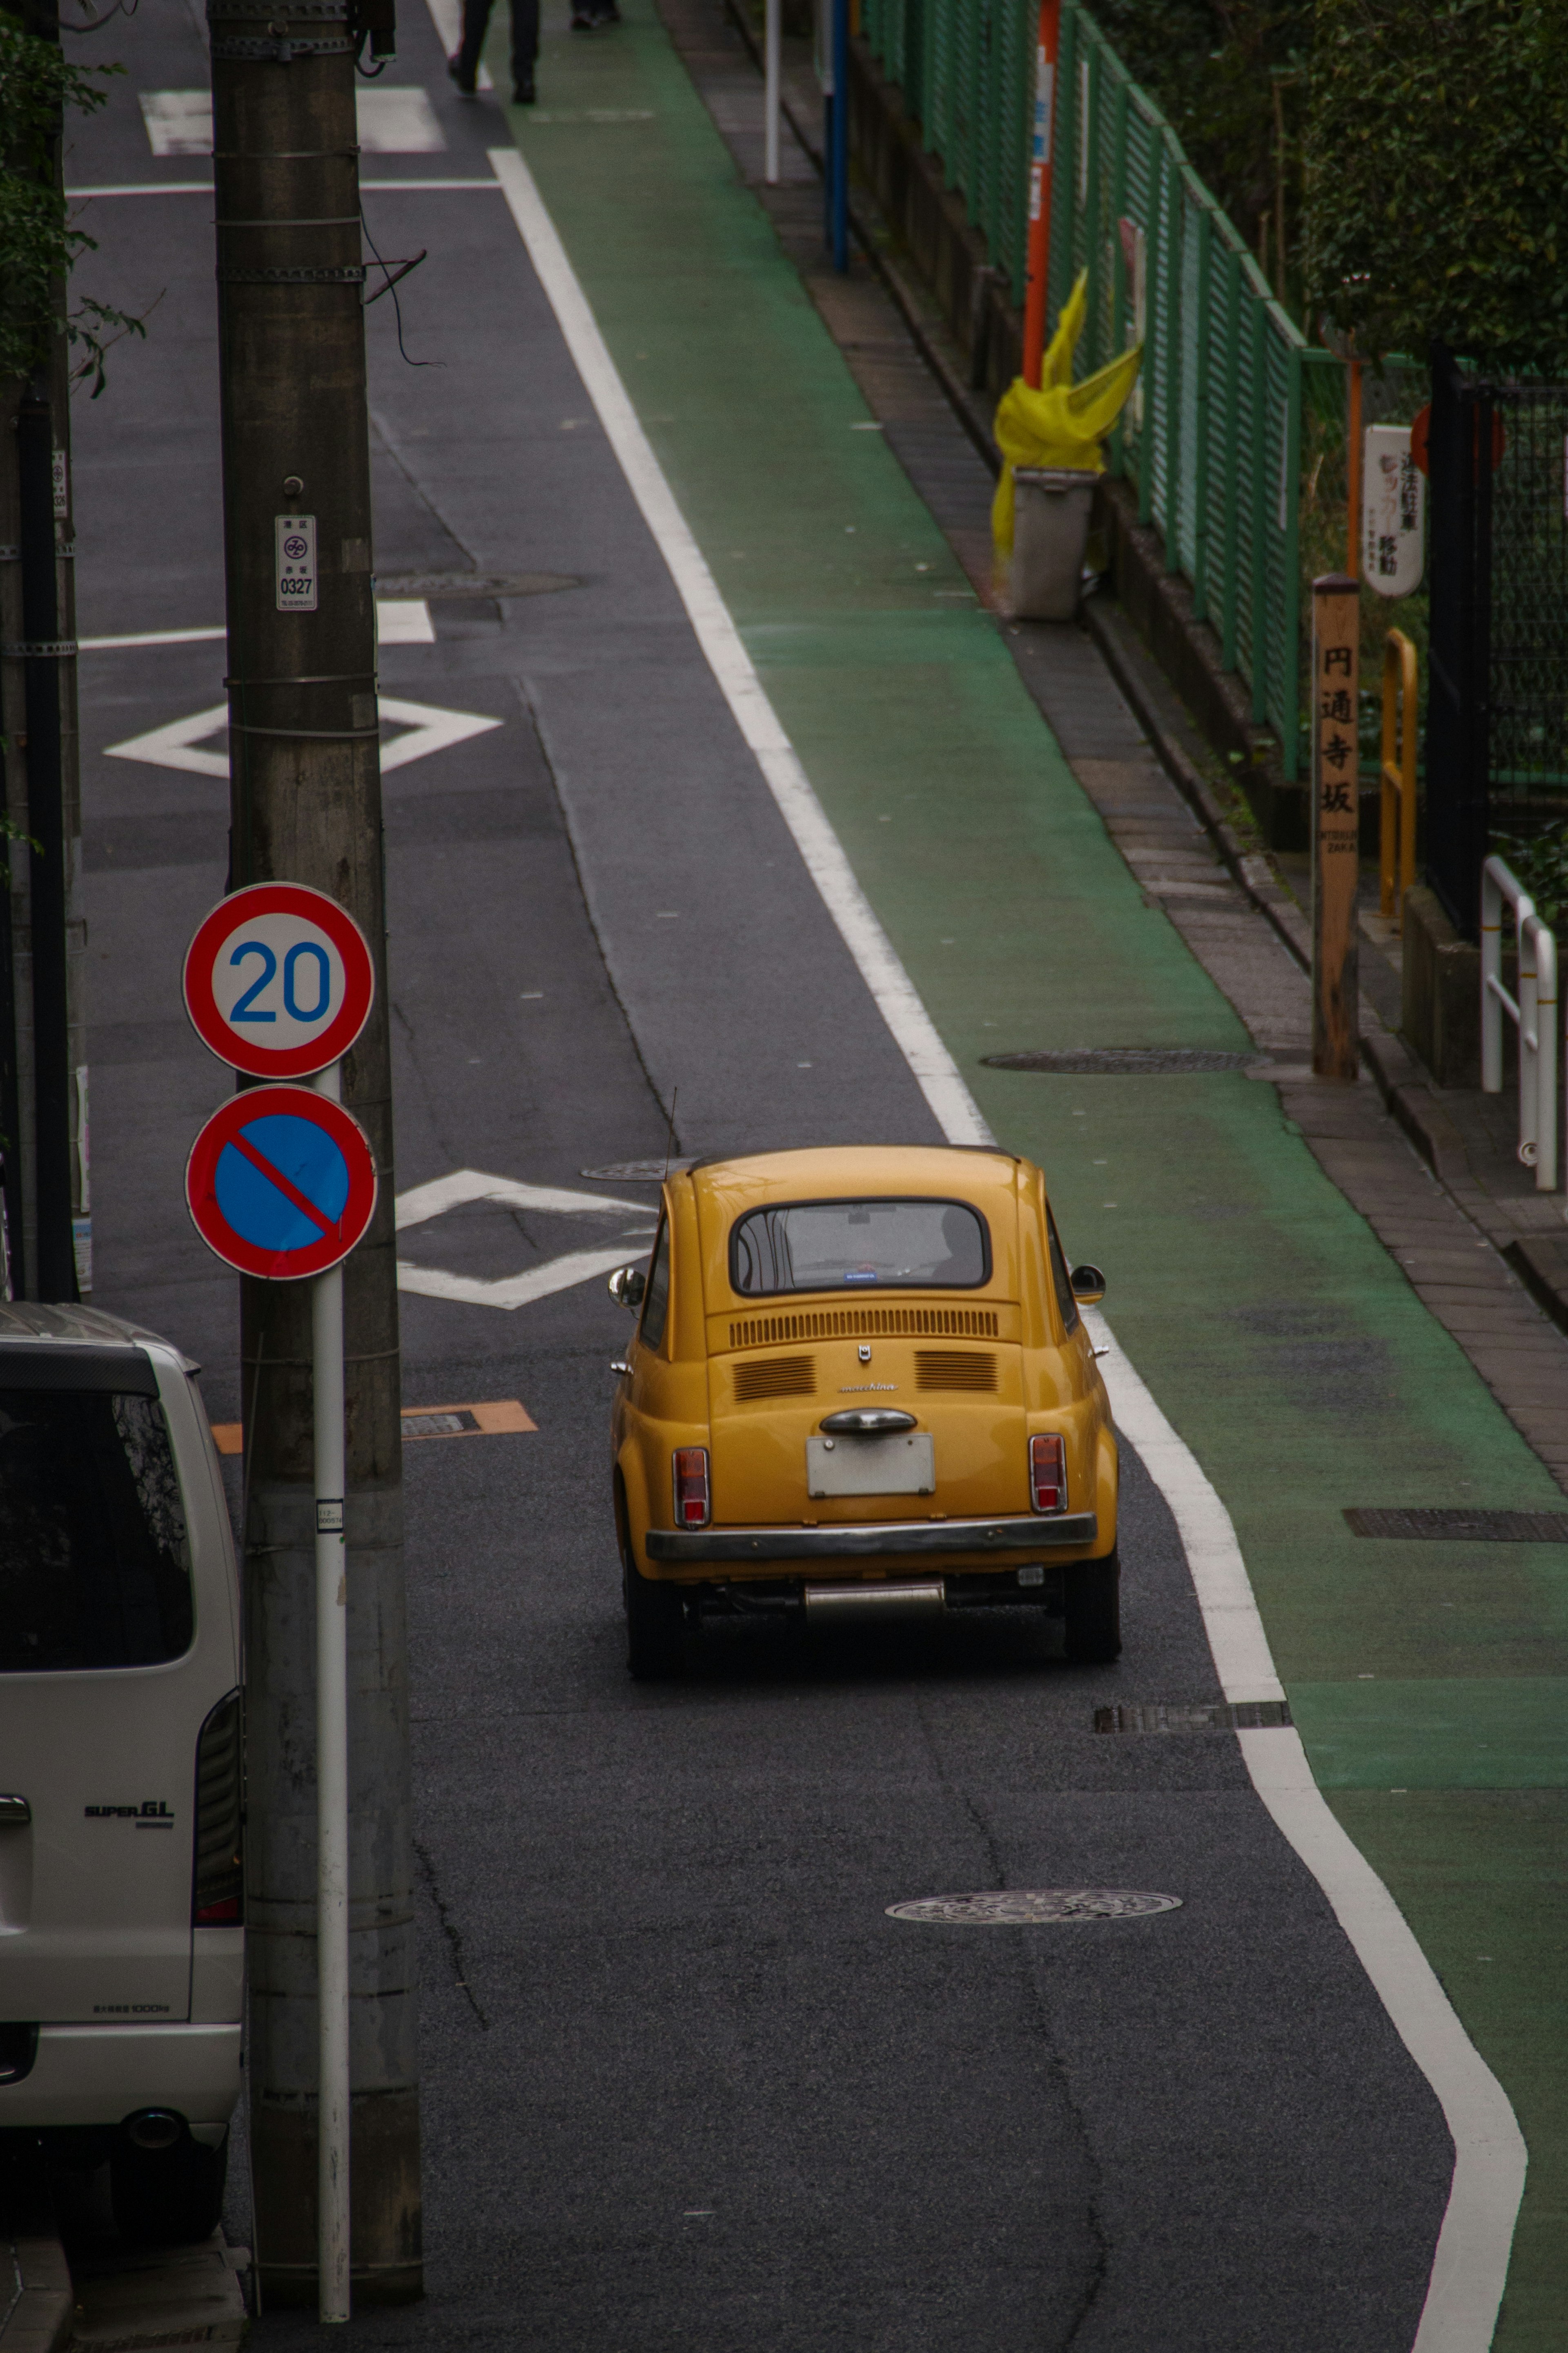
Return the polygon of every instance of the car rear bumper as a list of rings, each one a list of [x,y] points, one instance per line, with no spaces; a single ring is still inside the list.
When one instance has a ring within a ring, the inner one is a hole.
[[[987,1519],[845,1524],[810,1527],[797,1525],[648,1531],[644,1542],[649,1561],[688,1567],[757,1562],[851,1560],[1050,1552],[1093,1547],[1098,1536],[1098,1515],[1092,1513]]]
[[[184,2116],[192,2126],[226,2125],[241,2089],[241,2026],[234,2024],[41,2025],[35,2059],[25,2077],[0,2084],[0,2128],[37,2128],[116,2125],[141,2108],[165,2107]]]

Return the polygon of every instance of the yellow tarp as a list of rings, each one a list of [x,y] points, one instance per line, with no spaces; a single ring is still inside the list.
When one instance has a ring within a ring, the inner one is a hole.
[[[1100,446],[1131,394],[1142,362],[1142,345],[1135,345],[1079,385],[1071,384],[1072,357],[1086,317],[1088,279],[1085,271],[1079,275],[1042,361],[1042,381],[1037,391],[1016,377],[998,405],[993,430],[1005,461],[993,505],[993,534],[999,559],[1010,556],[1014,539],[1015,468],[1064,468],[1103,471],[1104,459]]]

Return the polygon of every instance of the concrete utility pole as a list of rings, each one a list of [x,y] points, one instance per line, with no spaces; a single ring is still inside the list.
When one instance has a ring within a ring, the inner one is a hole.
[[[343,1066],[343,1099],[370,1135],[382,1188],[375,1222],[345,1267],[348,1618],[350,1704],[353,2284],[359,2303],[409,2301],[423,2291],[392,1137],[354,60],[369,26],[355,0],[210,0],[221,351],[231,749],[231,885],[281,879],[314,884],[354,915],[378,959],[375,1008]],[[244,1282],[242,1352],[247,1488],[248,2063],[258,2263],[268,2302],[317,2301],[316,1810],[313,1687],[315,1544],[310,1287]],[[390,22],[373,32],[376,55],[390,53]]]
[[[0,1133],[4,1135],[5,1235],[14,1295],[68,1302],[90,1288],[84,983],[86,935],[79,899],[81,828],[75,647],[74,543],[70,482],[68,346],[60,332],[35,375],[10,391],[0,503],[0,637],[5,647],[0,711],[5,738],[5,810],[19,833],[38,842],[36,853],[19,840],[0,845],[12,871],[0,931]],[[28,0],[25,29],[36,38],[60,45],[58,13],[46,0]],[[61,140],[57,131],[41,167],[58,183]]]

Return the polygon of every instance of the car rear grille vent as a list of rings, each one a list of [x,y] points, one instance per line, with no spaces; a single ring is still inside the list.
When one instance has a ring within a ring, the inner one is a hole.
[[[887,1306],[799,1311],[734,1321],[730,1324],[730,1347],[739,1349],[798,1341],[884,1336],[998,1337],[999,1321],[995,1311],[971,1308]]]
[[[915,1389],[924,1391],[995,1392],[998,1387],[996,1358],[989,1353],[953,1350],[915,1350]]]
[[[816,1387],[815,1359],[808,1356],[795,1356],[759,1360],[736,1366],[734,1379],[735,1394],[738,1403],[762,1398],[813,1395]]]

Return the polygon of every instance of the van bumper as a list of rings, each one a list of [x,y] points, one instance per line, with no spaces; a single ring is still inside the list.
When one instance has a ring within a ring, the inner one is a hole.
[[[0,2129],[114,2126],[142,2108],[162,2107],[182,2114],[192,2126],[226,2125],[241,2089],[241,2026],[234,2024],[41,2025],[32,2068],[18,2081],[0,2084]]]
[[[764,1561],[804,1561],[1030,1552],[1093,1546],[1098,1535],[1098,1515],[1093,1512],[984,1519],[766,1526],[648,1531],[644,1541],[649,1560],[688,1567]]]

